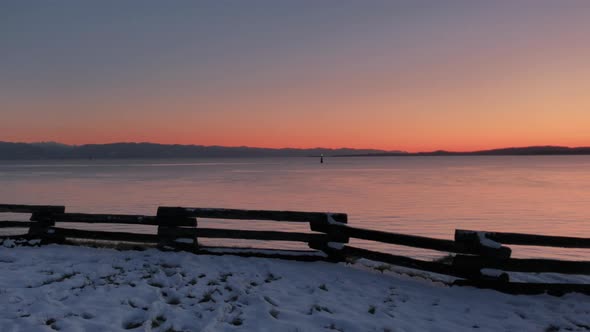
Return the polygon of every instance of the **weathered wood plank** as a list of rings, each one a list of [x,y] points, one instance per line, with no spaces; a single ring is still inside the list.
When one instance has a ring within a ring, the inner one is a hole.
[[[51,215],[52,219],[57,222],[66,222],[89,223],[103,223],[126,224],[155,225],[157,225],[156,217],[152,216],[136,215],[114,214],[97,214],[75,213],[60,213]]]
[[[158,229],[158,236],[168,237],[172,238],[185,237],[196,238],[197,234],[197,228],[193,227],[188,228],[178,227],[163,226],[159,226]]]
[[[305,242],[326,240],[329,238],[324,234],[301,233],[291,232],[266,231],[252,230],[217,229],[206,228],[198,228],[197,231],[198,237],[203,238],[218,238],[239,239],[256,240],[279,241],[286,241]]]
[[[453,276],[461,278],[472,277],[471,275],[466,275],[456,270],[450,265],[435,262],[419,260],[403,256],[394,255],[345,245],[340,250],[332,249],[338,253],[347,257],[359,257],[367,259],[415,269]]]
[[[160,217],[188,217],[190,216],[186,208],[180,207],[158,207],[157,212],[157,216]]]
[[[26,228],[30,227],[33,223],[34,222],[30,222],[10,221],[0,221],[0,228]]]
[[[201,246],[194,252],[198,254],[217,255],[221,256],[224,255],[229,255],[246,257],[274,258],[279,259],[301,261],[327,261],[328,259],[326,255],[322,252],[316,251],[279,250],[274,249],[252,248],[228,247],[219,247]]]
[[[77,238],[99,240],[133,242],[158,243],[158,236],[153,234],[145,234],[122,232],[112,232],[94,231],[53,227],[49,229],[50,234],[54,234],[69,238]]]
[[[115,214],[97,214],[75,213],[59,213],[48,215],[52,220],[56,222],[90,223],[121,224],[152,225],[158,225],[164,222],[160,218],[153,216],[137,215]],[[173,226],[195,226],[196,222],[194,218],[186,218],[182,219],[176,218],[174,219],[165,219],[165,224]]]
[[[326,223],[332,220],[343,223],[347,223],[347,215],[342,213],[301,212],[295,211],[250,210],[231,209],[211,208],[195,208],[173,207],[158,207],[158,215],[178,215],[182,211],[191,217],[201,218],[222,219],[257,220],[282,221],[299,222],[319,222]]]
[[[492,257],[498,259],[508,259],[511,255],[512,251],[510,248],[503,246],[499,243],[488,238],[484,232],[476,232],[472,231],[456,230],[455,233],[455,243],[459,246],[461,246],[471,253],[486,257]]]
[[[180,226],[197,227],[197,222],[196,218],[186,217],[162,217],[158,216],[157,218],[156,216],[156,221],[159,226],[167,226],[171,227]]]
[[[55,213],[61,213],[65,212],[65,206],[41,205],[20,205],[4,204],[0,204],[0,212],[19,213],[32,213],[41,211]]]
[[[571,248],[590,248],[590,238],[569,237],[559,236],[538,235],[517,233],[493,232],[489,232],[485,231],[486,237],[494,241],[504,244],[520,245],[545,246]],[[465,230],[457,230],[464,232],[475,232],[477,231]]]
[[[530,272],[535,273],[550,272],[568,274],[590,274],[590,261],[568,261],[544,259],[517,259],[513,258],[505,260],[498,260],[475,256],[470,256],[458,255],[454,257],[453,266],[459,269],[481,269],[486,268],[518,272]]]
[[[53,215],[64,212],[63,211],[57,210],[40,209],[40,210],[35,211],[31,214],[30,221],[35,221],[31,225],[29,229],[28,234],[32,236],[37,236],[41,238],[45,243],[61,243],[64,239],[54,234],[49,234],[48,231],[50,227],[54,226],[55,222],[54,223]]]
[[[345,225],[335,225],[333,224],[328,226],[328,232],[334,231],[352,238],[368,240],[398,245],[441,251],[460,253],[473,253],[473,251],[461,246],[457,246],[455,242],[450,240],[437,239],[419,236],[402,234],[358,228]]]
[[[194,251],[198,247],[196,221],[194,227],[190,227],[184,228],[167,225],[159,225],[157,234],[158,238],[158,247],[164,250],[170,249],[175,250]],[[186,218],[181,217],[181,220]]]
[[[573,292],[586,294],[590,295],[590,284],[566,284],[544,283],[533,283],[511,282],[500,282],[480,280],[458,280],[453,283],[454,286],[468,286],[487,289],[493,289],[503,293],[514,294],[524,294],[531,295],[548,293],[548,294],[556,296],[561,296],[567,293],[573,293]]]

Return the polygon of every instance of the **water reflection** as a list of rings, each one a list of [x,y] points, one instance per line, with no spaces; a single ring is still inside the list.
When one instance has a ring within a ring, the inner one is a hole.
[[[100,161],[2,162],[0,166],[0,202],[26,204],[64,204],[69,212],[155,214],[158,205],[347,212],[350,223],[356,226],[442,238],[452,238],[456,228],[481,230],[523,232],[554,235],[590,237],[590,156],[541,156],[537,157],[416,157],[394,158],[327,158],[321,167],[314,158],[237,159]],[[517,256],[587,257],[587,251],[553,250],[546,248],[516,248]],[[265,228],[291,230],[293,226],[282,223],[267,224],[256,222],[222,222],[221,226],[255,229]],[[424,256],[431,254],[410,248],[363,243],[366,247]]]

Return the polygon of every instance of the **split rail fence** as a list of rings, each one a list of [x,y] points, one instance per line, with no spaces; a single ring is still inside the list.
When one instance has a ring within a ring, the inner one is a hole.
[[[567,237],[465,230],[456,230],[454,240],[439,239],[359,228],[348,225],[347,213],[333,213],[169,207],[159,207],[156,216],[116,214],[65,213],[65,206],[26,205],[14,205],[0,204],[0,213],[31,213],[30,222],[0,220],[0,228],[29,228],[26,234],[0,236],[0,240],[14,239],[19,241],[32,240],[41,244],[58,243],[72,243],[72,239],[98,240],[131,243],[150,243],[167,250],[183,250],[199,253],[270,257],[304,260],[316,260],[343,261],[353,258],[363,258],[384,263],[456,277],[453,284],[494,289],[508,293],[529,294],[548,293],[558,295],[570,292],[579,292],[590,294],[590,284],[511,282],[509,272],[590,275],[590,261],[575,261],[511,258],[512,251],[507,245],[541,246],[590,249],[590,238]],[[309,224],[310,232],[293,232],[266,230],[247,230],[198,227],[197,218],[213,219],[258,220]],[[444,261],[429,261],[356,247],[349,244],[349,239],[358,239],[444,252],[452,254],[451,259]],[[283,250],[224,247],[207,247],[199,244],[199,238],[275,241],[292,241],[305,243],[313,250],[304,252]],[[157,234],[148,234],[112,231],[99,231],[57,227],[55,223],[76,223],[150,225],[157,226]]]

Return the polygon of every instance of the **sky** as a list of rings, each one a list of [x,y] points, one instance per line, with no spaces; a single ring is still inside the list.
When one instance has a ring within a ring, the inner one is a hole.
[[[56,141],[71,144],[125,142],[272,147],[342,147],[416,151],[443,149],[461,151],[512,146],[545,145],[590,146],[590,0],[409,1],[337,0],[313,1],[150,1],[46,1],[8,0],[0,2],[0,140],[25,142]]]

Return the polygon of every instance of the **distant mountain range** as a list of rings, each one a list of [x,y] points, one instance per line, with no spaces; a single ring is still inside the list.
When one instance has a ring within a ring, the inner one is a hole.
[[[363,154],[359,154],[353,156],[491,156],[543,155],[590,155],[590,147],[572,147],[574,148],[557,146],[533,146],[529,147],[516,147],[496,149],[465,152],[457,152],[440,150],[428,152],[409,153],[405,152],[383,152]],[[338,155],[341,156],[352,156],[354,155]]]
[[[280,149],[244,147],[203,146],[197,145],[170,145],[150,143],[123,143],[101,144],[91,144],[75,146],[52,142],[34,143],[22,143],[0,142],[0,160],[28,160],[51,159],[104,159],[127,158],[132,159],[199,158],[266,157],[299,157],[347,155],[368,155],[380,153],[402,153],[398,151],[387,151],[371,149],[350,149],[346,148],[336,149],[317,148],[307,149],[284,148]]]
[[[91,144],[75,146],[52,142],[32,143],[22,143],[0,142],[0,160],[28,160],[51,159],[106,159],[127,158],[131,159],[200,158],[215,158],[264,157],[317,157],[321,155],[336,157],[353,157],[418,156],[483,156],[506,155],[590,155],[590,147],[578,147],[574,148],[554,146],[541,146],[497,149],[468,152],[436,151],[429,152],[409,153],[401,151],[388,151],[372,149],[351,149],[347,148],[335,149],[320,148],[306,149],[284,148],[280,149],[244,147],[203,146],[199,145],[170,145],[150,143],[129,143]]]

